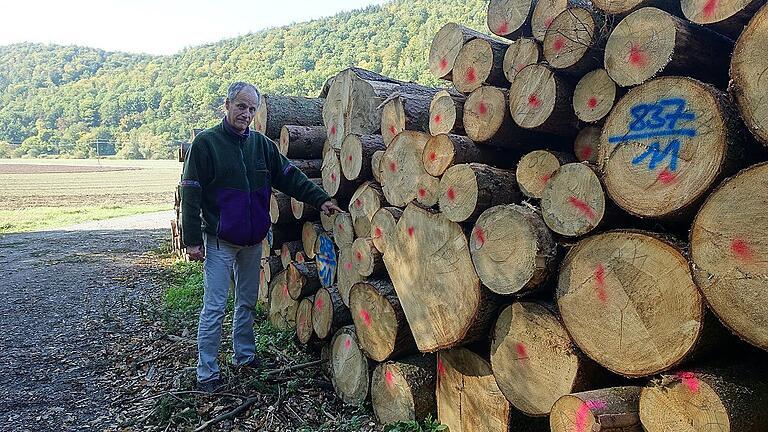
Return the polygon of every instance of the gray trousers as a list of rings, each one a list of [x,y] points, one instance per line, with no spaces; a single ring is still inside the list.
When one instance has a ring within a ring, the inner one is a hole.
[[[220,372],[217,357],[230,284],[233,274],[235,301],[232,341],[234,354],[233,363],[239,365],[249,363],[255,356],[255,343],[253,327],[254,317],[254,307],[258,297],[260,278],[261,245],[246,247],[238,246],[205,234],[204,239],[205,254],[204,269],[204,302],[199,321],[197,340],[199,354],[197,368],[197,378],[201,383],[219,378]]]

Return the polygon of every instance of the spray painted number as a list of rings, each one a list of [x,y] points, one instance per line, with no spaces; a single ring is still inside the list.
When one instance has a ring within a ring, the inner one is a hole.
[[[638,104],[631,108],[630,112],[632,117],[628,125],[628,132],[623,135],[610,136],[608,141],[612,144],[619,144],[634,141],[653,140],[646,150],[632,160],[632,165],[639,165],[648,160],[647,166],[649,170],[654,170],[667,159],[670,159],[667,168],[673,172],[677,170],[681,143],[680,139],[684,137],[692,138],[698,134],[694,128],[687,128],[683,125],[696,119],[695,113],[686,110],[686,100],[679,98],[661,99],[653,104]],[[662,140],[668,138],[666,145],[662,147]]]
[[[321,283],[324,287],[328,287],[332,285],[333,281],[333,277],[337,266],[336,255],[332,240],[326,235],[319,236],[320,245],[319,252],[317,256],[318,268],[318,273]]]

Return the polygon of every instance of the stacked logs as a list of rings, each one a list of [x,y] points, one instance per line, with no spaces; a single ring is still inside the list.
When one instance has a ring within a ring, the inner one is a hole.
[[[181,192],[180,187],[178,184],[174,190],[174,217],[170,220],[171,232],[171,252],[175,258],[183,260],[188,260],[188,256],[186,252],[186,247],[183,242],[182,229],[182,223]],[[189,149],[193,140],[198,133],[202,132],[203,129],[193,128],[188,142],[180,142],[177,151],[178,161],[184,164]],[[183,174],[183,164],[180,177],[180,182]]]
[[[317,124],[282,125],[280,151],[294,159],[322,160],[318,181],[345,211],[329,217],[299,210],[277,194],[274,237],[281,235],[281,256],[264,259],[264,273],[270,281],[270,315],[277,326],[295,328],[301,343],[327,346],[331,378],[339,398],[354,405],[371,398],[377,418],[383,423],[421,419],[432,413],[452,430],[625,431],[709,430],[768,431],[764,408],[768,394],[764,362],[768,343],[768,303],[765,290],[768,217],[768,158],[758,142],[768,145],[768,119],[761,97],[768,89],[760,75],[768,66],[760,47],[768,42],[768,7],[761,1],[722,3],[699,0],[595,2],[491,0],[487,13],[491,36],[450,22],[436,33],[429,55],[429,71],[454,85],[449,89],[431,88],[356,68],[346,69],[331,79]]]

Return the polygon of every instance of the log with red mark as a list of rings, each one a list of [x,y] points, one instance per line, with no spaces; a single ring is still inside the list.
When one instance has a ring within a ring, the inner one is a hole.
[[[754,261],[754,254],[752,249],[746,241],[742,239],[735,239],[731,242],[731,246],[730,248],[735,257],[743,261]]]
[[[692,393],[698,393],[699,389],[699,381],[694,373],[690,372],[677,372],[676,377],[680,379],[685,387]]]
[[[603,305],[607,302],[607,293],[605,281],[605,269],[602,264],[598,264],[595,271],[595,279],[597,287],[597,294],[598,298]]]
[[[535,94],[530,94],[528,98],[528,104],[529,106],[534,108],[538,108],[541,106],[541,102],[537,95]]]
[[[589,205],[589,204],[582,200],[574,196],[568,198],[569,204],[580,211],[583,215],[592,221],[596,220],[596,215],[593,209]]]
[[[485,236],[486,234],[483,228],[479,226],[476,226],[474,230],[474,234],[476,239],[478,243],[478,247],[481,248],[484,246],[486,240]]]
[[[641,49],[640,45],[636,43],[632,43],[630,46],[630,50],[628,56],[628,60],[630,64],[636,67],[645,67],[648,62],[648,54]]]
[[[366,326],[370,327],[372,325],[372,321],[370,315],[368,311],[362,308],[359,312],[360,316],[363,320]]]

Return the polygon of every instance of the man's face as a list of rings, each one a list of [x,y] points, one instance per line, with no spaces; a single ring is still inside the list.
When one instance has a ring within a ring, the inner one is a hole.
[[[258,106],[258,100],[255,92],[250,88],[243,88],[235,97],[233,101],[228,99],[224,102],[227,113],[227,119],[229,123],[237,132],[242,133],[247,129],[256,113]]]

